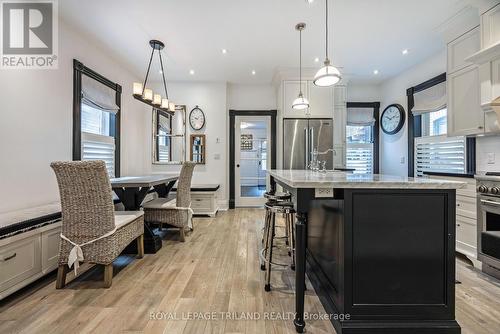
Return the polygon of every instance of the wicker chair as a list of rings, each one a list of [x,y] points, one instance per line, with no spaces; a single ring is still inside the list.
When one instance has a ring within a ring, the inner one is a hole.
[[[143,205],[144,213],[144,219],[146,223],[158,224],[161,229],[164,224],[178,228],[180,231],[180,239],[183,243],[185,240],[185,229],[189,228],[193,231],[192,220],[193,211],[190,207],[191,203],[191,183],[193,171],[196,164],[192,162],[184,162],[177,185],[176,200],[169,200],[165,198],[159,198],[148,202]]]
[[[128,244],[137,239],[138,251],[138,257],[142,259],[144,252],[144,225],[143,212],[125,211],[115,212],[112,196],[112,190],[104,161],[75,161],[73,162],[53,162],[51,166],[56,175],[59,187],[62,211],[62,230],[59,248],[59,255],[56,288],[60,289],[64,287],[68,269],[73,265],[76,273],[80,262],[99,264],[104,265],[104,287],[111,287],[113,272],[113,262]]]

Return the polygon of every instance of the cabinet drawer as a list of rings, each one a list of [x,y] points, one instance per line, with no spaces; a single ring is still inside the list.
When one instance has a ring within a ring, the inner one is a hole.
[[[456,227],[456,237],[457,241],[468,245],[472,247],[477,247],[477,228],[475,224],[475,220],[465,217],[457,216]]]
[[[464,216],[475,220],[477,217],[477,205],[476,198],[474,197],[463,196],[457,195],[456,200],[456,211],[457,215]]]
[[[19,240],[0,248],[0,291],[3,291],[32,276],[41,272],[40,239],[40,235],[36,235],[34,236]]]
[[[196,212],[197,208],[199,210],[210,210],[211,208],[212,198],[208,196],[192,196],[191,201],[191,208]]]

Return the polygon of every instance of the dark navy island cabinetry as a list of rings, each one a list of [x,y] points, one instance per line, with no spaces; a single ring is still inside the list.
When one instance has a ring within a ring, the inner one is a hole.
[[[335,172],[320,173],[309,171],[271,170],[272,182],[291,192],[297,210],[296,235],[296,313],[295,325],[298,332],[303,331],[306,324],[303,317],[304,280],[306,271],[327,312],[332,314],[332,323],[339,334],[407,334],[423,333],[428,334],[460,333],[460,328],[455,318],[455,191],[465,183],[431,179],[418,179],[379,175],[359,175]]]

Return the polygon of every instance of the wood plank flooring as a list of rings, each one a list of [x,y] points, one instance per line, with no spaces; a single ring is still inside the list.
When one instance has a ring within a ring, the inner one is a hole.
[[[263,209],[239,209],[219,213],[217,218],[195,218],[195,232],[188,234],[186,243],[179,242],[177,232],[170,231],[166,233],[163,247],[156,255],[146,255],[141,261],[129,256],[121,256],[114,264],[113,286],[109,289],[102,288],[102,269],[96,266],[69,283],[64,290],[55,290],[54,274],[0,303],[0,333],[186,333],[259,333],[295,333],[292,320],[294,309],[294,272],[287,268],[278,268],[273,272],[271,285],[273,289],[269,294],[264,291],[264,273],[259,270],[258,248],[260,240],[259,227],[263,218]],[[459,260],[457,264],[457,277],[462,283],[457,286],[457,318],[462,328],[462,333],[491,334],[500,332],[500,284],[498,280],[490,279]],[[328,320],[309,320],[306,327],[309,333],[336,333]],[[306,312],[324,314],[324,310],[308,281]],[[289,259],[284,251],[276,261],[288,263]],[[264,312],[275,312],[269,318],[265,318]]]

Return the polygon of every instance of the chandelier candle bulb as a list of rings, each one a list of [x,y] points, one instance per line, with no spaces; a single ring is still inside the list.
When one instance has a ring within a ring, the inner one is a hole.
[[[140,83],[134,82],[133,85],[133,95],[142,95],[143,86],[142,83]]]
[[[169,100],[167,98],[163,98],[161,101],[161,108],[165,108],[168,109],[169,105]]]
[[[145,89],[144,92],[144,96],[143,96],[145,100],[150,101],[154,100],[153,99],[153,91],[150,89]]]
[[[162,98],[160,94],[154,94],[153,103],[153,104],[157,105],[161,105],[162,103]]]
[[[169,108],[167,108],[171,111],[175,111],[176,106],[175,103],[171,102],[169,102]]]

